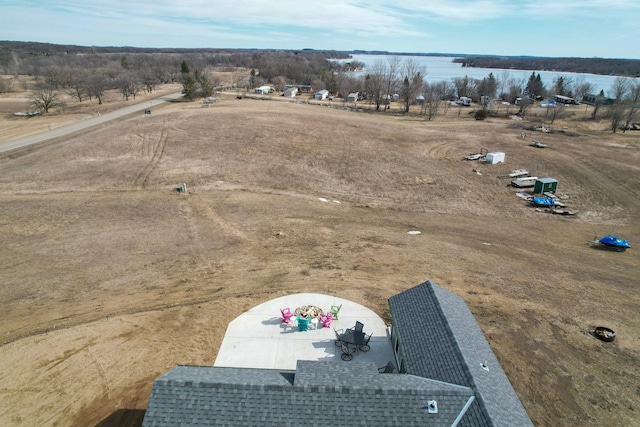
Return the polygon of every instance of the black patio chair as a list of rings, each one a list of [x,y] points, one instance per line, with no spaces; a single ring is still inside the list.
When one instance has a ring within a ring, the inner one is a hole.
[[[342,353],[340,358],[344,361],[348,361],[352,360],[354,356],[353,356],[356,351],[357,347],[352,348],[347,344],[341,341],[341,343],[340,341]]]
[[[365,335],[364,340],[358,347],[360,351],[367,352],[370,350],[369,342],[372,336],[372,334],[367,335],[369,336]]]
[[[335,345],[338,346],[340,346],[342,342],[341,338],[343,331],[342,329],[338,330],[337,330],[334,328],[333,327],[336,337]]]
[[[355,329],[354,327],[355,332],[363,332],[363,328],[364,326],[362,322],[356,321]]]
[[[385,367],[379,368],[378,367],[378,372],[381,373],[392,373],[395,371],[395,367],[393,363],[393,362],[390,361]]]

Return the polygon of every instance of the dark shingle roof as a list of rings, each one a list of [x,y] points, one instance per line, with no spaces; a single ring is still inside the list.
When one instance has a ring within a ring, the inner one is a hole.
[[[456,423],[462,426],[532,426],[531,422],[471,313],[463,300],[431,282],[426,282],[388,299],[408,375],[380,374],[373,363],[354,362],[344,363],[298,361],[296,371],[214,367],[178,366],[155,380],[142,427],[238,425],[247,426],[276,426],[289,425],[324,426],[333,422],[372,426],[450,426]],[[427,406],[430,400],[438,401],[438,413],[428,413]],[[481,366],[485,361],[489,371]]]
[[[450,426],[473,394],[470,388],[444,384],[416,376],[379,374],[374,363],[353,362],[342,364],[328,362],[298,361],[293,385],[288,381],[286,372],[253,369],[179,366],[160,377],[154,383],[149,404],[143,423],[143,427],[238,425],[249,426],[293,425],[324,426],[333,422],[372,426],[417,426],[421,425]],[[438,402],[438,414],[429,414],[427,410],[428,401],[433,399]]]
[[[528,426],[533,425],[468,307],[462,299],[432,282],[428,281],[388,299],[407,372],[416,375],[470,387],[475,391],[477,398],[466,413],[460,425],[479,426],[485,425]],[[486,363],[487,371],[481,366]]]

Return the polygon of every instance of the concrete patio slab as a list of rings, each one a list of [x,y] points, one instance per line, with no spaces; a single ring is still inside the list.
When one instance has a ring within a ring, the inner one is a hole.
[[[304,293],[290,295],[270,300],[251,309],[230,322],[213,366],[222,367],[260,368],[266,369],[295,370],[297,360],[326,361],[340,363],[350,363],[340,360],[341,350],[334,345],[335,335],[333,328],[338,330],[352,328],[357,320],[364,324],[364,332],[373,335],[369,344],[372,349],[368,352],[358,352],[352,360],[359,361],[371,361],[382,367],[394,359],[393,351],[386,324],[375,312],[357,303],[330,295]],[[296,326],[282,323],[280,309],[288,307],[293,311],[299,307],[311,305],[321,308],[325,313],[329,311],[332,305],[342,305],[338,320],[334,320],[331,328],[310,329],[304,332],[298,331]]]

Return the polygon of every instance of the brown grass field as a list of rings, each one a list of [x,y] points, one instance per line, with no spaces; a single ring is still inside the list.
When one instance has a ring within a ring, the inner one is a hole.
[[[430,279],[466,300],[536,426],[627,426],[640,424],[640,291],[640,139],[638,133],[611,134],[605,122],[584,121],[584,107],[552,127],[571,132],[533,135],[521,140],[519,122],[499,117],[480,122],[454,107],[433,121],[393,113],[355,112],[302,103],[241,99],[229,94],[207,109],[197,102],[173,104],[154,109],[152,115],[131,117],[60,141],[0,157],[0,405],[0,426],[138,426],[143,418],[153,380],[176,364],[212,365],[229,321],[256,304],[288,293],[311,292],[333,294],[364,304],[389,321],[387,297]],[[564,203],[577,212],[575,217],[556,216],[528,206],[498,175],[524,167],[536,176],[557,178]],[[64,113],[26,119],[11,116],[27,102],[16,94],[0,99],[0,141],[96,113],[96,104],[67,108]],[[595,235],[614,234],[629,240],[635,248],[620,253],[593,249],[586,244]],[[506,163],[495,165],[460,160],[484,147],[506,153]],[[597,325],[609,326],[619,334],[613,343],[600,342],[589,333]],[[550,145],[546,150],[527,146],[533,138]],[[175,193],[173,186],[186,182],[188,194]],[[105,109],[123,105],[115,96]]]

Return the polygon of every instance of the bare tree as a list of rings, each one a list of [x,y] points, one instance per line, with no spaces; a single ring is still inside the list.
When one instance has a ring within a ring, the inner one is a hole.
[[[414,58],[407,58],[402,65],[401,72],[402,79],[400,95],[404,105],[405,112],[408,113],[410,111],[410,107],[424,86],[425,82],[423,77],[426,73],[425,69]]]
[[[386,80],[387,67],[385,62],[377,59],[369,69],[369,73],[366,75],[364,83],[364,89],[375,105],[375,109],[378,110],[383,101],[390,102],[390,96],[386,91],[387,87]]]
[[[525,118],[526,114],[529,109],[533,104],[533,100],[527,96],[525,96],[520,98],[519,110],[518,115],[519,113],[520,117]]]
[[[109,83],[107,77],[101,74],[96,74],[86,79],[86,93],[90,100],[94,97],[98,100],[98,104],[101,105],[104,99],[105,93],[109,87]]]
[[[151,93],[160,82],[160,78],[157,72],[150,68],[146,68],[139,72],[139,79],[143,86],[145,92]]]
[[[623,134],[629,128],[631,123],[634,119],[637,112],[640,107],[640,82],[635,82],[637,83],[631,85],[629,91],[629,96],[628,100],[630,104],[625,124],[623,127]]]
[[[585,94],[592,92],[593,88],[592,84],[587,82],[585,76],[578,76],[575,80],[573,86],[573,96],[576,101],[581,102]]]
[[[519,97],[523,98],[523,94],[526,81],[525,77],[519,80],[515,79],[510,79],[509,84],[508,93],[508,102],[515,103],[515,100]]]
[[[10,80],[0,79],[0,93],[6,93],[10,91],[11,89],[11,82]]]
[[[631,87],[631,83],[629,79],[625,77],[619,77],[615,79],[611,90],[615,97],[613,103],[609,109],[609,112],[611,120],[611,129],[614,134],[616,132],[623,118],[625,108],[624,101],[627,94]]]
[[[453,83],[456,89],[456,95],[458,98],[465,97],[470,97],[475,90],[475,82],[466,75],[463,77],[457,77],[453,79]]]
[[[80,102],[82,102],[86,95],[86,73],[80,70],[72,70],[69,74],[68,78],[68,82],[67,93],[71,98],[76,99]]]
[[[549,125],[552,125],[556,119],[560,119],[565,117],[566,113],[566,108],[565,104],[561,103],[557,103],[554,107],[550,108],[548,106],[547,111],[547,115],[551,109]]]
[[[116,80],[115,84],[117,88],[124,97],[127,102],[131,96],[134,100],[139,91],[139,85],[137,76],[133,72],[127,73],[121,76]]]
[[[41,112],[42,114],[46,114],[52,109],[63,105],[59,98],[59,92],[55,88],[48,86],[44,86],[34,90],[30,95],[29,98],[31,102],[31,107],[35,110]]]
[[[498,97],[504,99],[505,95],[507,95],[509,86],[512,79],[508,70],[502,70],[498,75],[497,84],[496,89]]]
[[[385,94],[391,99],[393,95],[392,91],[394,90],[397,83],[397,77],[399,73],[401,65],[401,59],[397,56],[387,56],[387,67],[385,79]]]
[[[352,73],[347,72],[343,72],[338,74],[338,85],[344,101],[346,102],[347,96],[351,93],[361,92],[362,81],[352,75]]]
[[[9,64],[9,68],[11,73],[16,78],[18,78],[21,72],[22,64],[21,58],[20,57],[17,52],[11,52],[11,59]]]
[[[425,83],[423,90],[425,100],[422,106],[422,114],[426,116],[427,120],[432,120],[437,114],[440,108],[443,103],[443,99],[446,99],[447,95],[447,88],[445,82],[437,82],[435,83]],[[448,100],[443,104],[448,105]]]
[[[271,83],[274,89],[275,90],[279,92],[283,91],[286,87],[286,79],[282,76],[278,76],[271,79]]]

